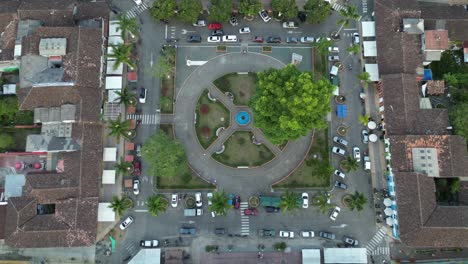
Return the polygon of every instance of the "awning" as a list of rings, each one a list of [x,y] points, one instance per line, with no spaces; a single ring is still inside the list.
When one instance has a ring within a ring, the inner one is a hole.
[[[347,106],[345,105],[337,105],[337,117],[340,118],[346,118],[347,116]]]
[[[305,264],[320,264],[321,262],[321,256],[320,249],[302,249],[302,263]]]
[[[161,256],[161,250],[160,248],[156,248],[146,249],[142,248],[128,263],[129,264],[160,264]]]
[[[112,90],[108,90],[108,93],[107,102],[111,102],[111,103],[116,101],[120,96],[116,93],[121,91],[122,90],[110,89]]]
[[[103,170],[102,179],[102,184],[115,184],[115,180],[116,172],[115,170]]]
[[[363,21],[361,22],[362,26],[362,37],[374,37],[376,36],[375,31],[375,21]]]
[[[367,260],[366,248],[324,248],[324,263],[355,263],[353,264],[360,263],[368,263]]]
[[[98,222],[114,222],[115,220],[115,212],[110,208],[109,207],[110,203],[99,203],[98,208]]]
[[[130,142],[125,142],[125,149],[126,151],[130,151],[134,150],[134,143]]]
[[[123,63],[121,63],[115,70],[114,68],[116,64],[116,61],[114,60],[107,60],[106,73],[108,75],[122,75],[123,73]]]
[[[103,159],[103,161],[108,162],[115,162],[117,157],[117,148],[104,148]]]
[[[365,57],[376,57],[377,55],[376,41],[363,41],[364,58]]]
[[[108,44],[109,46],[113,45],[115,46],[119,44],[123,44],[124,42],[123,38],[119,35],[117,36],[109,36],[108,40]]]
[[[122,88],[122,77],[120,76],[112,76],[110,77],[106,77],[105,83],[105,87],[107,90],[110,89],[117,89],[121,90]]]
[[[128,162],[133,162],[134,160],[134,155],[126,155],[125,157],[125,161]]]
[[[109,36],[121,36],[121,31],[119,27],[119,21],[117,20],[111,20],[113,21],[109,21]]]
[[[137,82],[138,78],[137,77],[137,73],[135,71],[131,71],[127,73],[127,81],[130,82]]]
[[[365,64],[365,71],[369,73],[369,79],[374,82],[380,81],[379,80],[379,75],[378,64]]]
[[[424,76],[423,81],[433,80],[432,79],[432,73],[431,69],[424,69]]]

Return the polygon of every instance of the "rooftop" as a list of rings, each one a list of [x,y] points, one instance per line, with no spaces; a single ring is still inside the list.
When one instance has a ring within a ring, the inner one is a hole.
[[[446,30],[426,30],[424,34],[425,36],[425,49],[428,50],[439,50],[443,51],[447,49],[448,49],[448,42],[449,44],[448,35],[448,31]]]

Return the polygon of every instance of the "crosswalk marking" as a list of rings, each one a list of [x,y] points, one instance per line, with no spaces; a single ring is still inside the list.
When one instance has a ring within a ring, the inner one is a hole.
[[[129,114],[128,116],[127,114],[127,119],[141,120],[141,124],[159,124],[160,119],[160,115],[158,114]]]
[[[385,226],[379,229],[379,230],[369,242],[367,246],[366,245],[366,250],[368,255],[372,255],[373,252],[377,247],[382,240],[386,235],[387,228]]]
[[[383,255],[388,256],[390,252],[389,247],[378,247],[372,251],[371,255],[377,256],[379,255]]]
[[[134,18],[138,16],[146,10],[150,8],[150,7],[147,3],[143,1],[142,4],[136,6],[129,10],[128,10],[126,14],[127,18]]]
[[[331,8],[336,11],[338,12],[343,9],[345,9],[345,7],[339,4],[335,3],[331,3]],[[362,17],[361,15],[357,21],[359,21],[363,18]],[[366,11],[367,13],[367,8]]]
[[[250,233],[250,229],[249,216],[244,215],[244,210],[247,209],[248,209],[248,203],[246,202],[241,202],[240,206],[241,216],[241,235],[249,235]]]
[[[134,244],[130,243],[125,243],[124,248],[128,251],[129,255],[135,255],[138,251],[139,250]]]

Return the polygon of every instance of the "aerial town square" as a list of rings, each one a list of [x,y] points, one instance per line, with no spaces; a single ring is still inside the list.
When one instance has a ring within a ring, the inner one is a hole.
[[[38,263],[221,264],[419,263],[468,263],[468,20],[468,0],[0,0],[0,264]]]

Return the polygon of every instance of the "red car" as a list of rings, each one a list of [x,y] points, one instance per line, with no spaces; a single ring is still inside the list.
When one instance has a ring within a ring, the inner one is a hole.
[[[259,43],[263,43],[264,42],[263,38],[259,36],[255,36],[252,40],[254,42]]]
[[[133,174],[136,176],[140,176],[141,174],[141,163],[140,161],[136,161],[132,164],[134,165],[134,170]]]
[[[245,209],[244,211],[244,215],[257,215],[257,209],[255,208],[248,208],[250,209]]]
[[[238,195],[233,199],[234,207],[235,209],[239,209],[240,207],[241,199],[239,195]]]
[[[219,23],[211,23],[208,25],[208,29],[211,30],[220,30],[222,27],[223,26]]]

